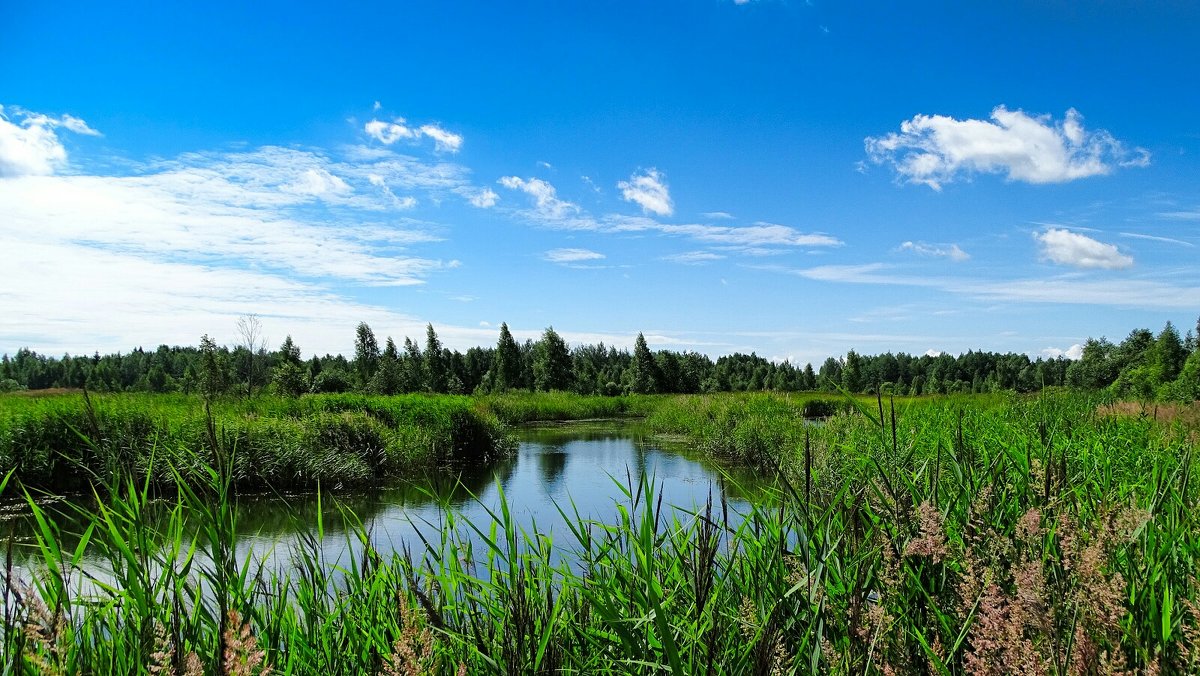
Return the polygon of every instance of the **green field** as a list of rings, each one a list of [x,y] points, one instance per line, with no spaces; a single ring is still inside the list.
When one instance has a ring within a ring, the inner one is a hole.
[[[1200,549],[1193,457],[1200,434],[1193,418],[1147,409],[1116,412],[1079,393],[821,401],[809,396],[757,394],[606,398],[507,395],[499,398],[318,396],[223,402],[212,407],[211,427],[200,400],[169,396],[94,396],[91,415],[80,397],[0,397],[0,455],[11,469],[4,496],[23,496],[26,486],[85,484],[86,471],[67,483],[58,477],[78,463],[103,480],[95,505],[83,507],[83,533],[63,534],[31,490],[42,574],[12,583],[5,596],[4,673],[341,673],[939,673],[1189,673],[1200,669],[1200,616],[1196,578]],[[347,511],[336,535],[362,544],[353,560],[330,566],[321,553],[324,520],[298,527],[306,533],[292,571],[266,571],[236,560],[235,494],[243,485],[314,482],[332,472],[360,481],[425,465],[505,453],[508,423],[642,414],[657,434],[688,440],[700,452],[778,475],[781,488],[742,520],[730,520],[719,503],[686,518],[660,506],[654,481],[634,477],[608,520],[574,519],[571,505],[560,505],[574,525],[571,537],[554,542],[519,528],[506,506],[488,524],[454,520],[424,552],[380,552],[366,545],[369,535]],[[76,593],[83,547],[107,559],[113,577],[96,596]],[[166,494],[167,517],[149,507],[151,493]],[[828,404],[834,414],[818,425],[805,416]],[[570,550],[572,563],[560,563],[551,550]]]

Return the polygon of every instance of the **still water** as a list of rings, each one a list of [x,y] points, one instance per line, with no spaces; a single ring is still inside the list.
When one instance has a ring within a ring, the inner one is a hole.
[[[693,513],[711,498],[715,506],[726,500],[731,516],[744,512],[763,485],[748,472],[718,465],[690,450],[686,445],[650,436],[634,422],[604,421],[522,427],[516,455],[486,466],[440,470],[419,481],[361,492],[327,491],[319,501],[315,493],[243,496],[238,501],[238,559],[250,558],[280,572],[289,567],[300,532],[314,532],[320,514],[326,536],[319,544],[326,563],[344,562],[347,552],[358,548],[345,529],[341,510],[352,512],[371,535],[374,547],[385,555],[393,551],[424,552],[426,538],[436,543],[449,511],[487,531],[492,519],[490,513],[499,513],[502,491],[516,524],[527,532],[550,538],[568,559],[573,538],[559,510],[582,518],[611,523],[617,518],[617,503],[630,503],[622,488],[643,475],[653,480],[664,506]],[[27,544],[31,538],[26,519],[11,519],[13,541]],[[64,531],[73,531],[70,519],[63,520]]]

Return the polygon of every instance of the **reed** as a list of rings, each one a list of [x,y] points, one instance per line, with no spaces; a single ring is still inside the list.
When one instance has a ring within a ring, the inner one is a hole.
[[[833,416],[820,426],[805,425],[794,402],[746,397],[699,399],[657,409],[659,425],[775,467],[781,487],[741,515],[717,501],[678,509],[664,503],[653,477],[616,477],[614,506],[608,518],[584,517],[570,504],[559,505],[569,529],[552,535],[517,519],[506,496],[484,522],[464,521],[447,503],[443,529],[429,532],[422,551],[377,551],[368,525],[346,510],[334,535],[321,508],[300,530],[291,566],[276,569],[237,556],[236,477],[242,447],[217,435],[217,461],[183,473],[152,451],[176,484],[165,511],[152,508],[151,474],[95,490],[94,507],[79,507],[81,531],[68,536],[30,490],[5,479],[2,490],[23,495],[37,523],[35,576],[22,579],[8,554],[3,642],[5,673],[624,673],[1024,673],[1037,674],[1195,672],[1199,667],[1196,569],[1200,547],[1192,466],[1196,430],[1147,418],[1098,416],[1093,400],[1052,394],[1033,398],[874,400]],[[347,537],[347,555],[327,561],[322,540]],[[84,551],[102,553],[103,571],[80,568]]]

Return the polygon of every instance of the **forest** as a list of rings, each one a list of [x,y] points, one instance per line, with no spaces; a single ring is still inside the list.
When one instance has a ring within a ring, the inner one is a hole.
[[[283,396],[354,392],[388,395],[408,393],[488,394],[516,391],[563,391],[586,395],[663,394],[764,391],[842,391],[875,394],[884,385],[889,393],[913,395],[1014,391],[1024,393],[1058,385],[1089,391],[1107,390],[1118,397],[1144,400],[1191,401],[1200,398],[1200,321],[1182,337],[1169,321],[1157,334],[1140,327],[1116,344],[1103,337],[1086,340],[1079,360],[1061,357],[1031,359],[1027,354],[969,351],[960,355],[887,353],[867,356],[851,349],[842,357],[828,357],[819,367],[772,361],[753,353],[724,355],[716,359],[694,351],[651,350],[639,332],[632,352],[602,343],[571,346],[550,326],[537,340],[517,341],[503,323],[495,347],[471,347],[465,353],[444,347],[432,325],[428,325],[423,344],[407,336],[399,346],[389,335],[381,346],[372,328],[361,322],[355,330],[354,355],[304,355],[289,335],[274,351],[264,343],[258,318],[250,314],[239,319],[240,342],[231,346],[218,345],[206,335],[197,346],[160,346],[152,352],[139,347],[127,353],[49,356],[24,349],[0,358],[0,391],[85,388],[98,392],[207,393],[272,391]]]

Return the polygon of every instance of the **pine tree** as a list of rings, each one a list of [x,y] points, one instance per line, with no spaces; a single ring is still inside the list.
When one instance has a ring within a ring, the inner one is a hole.
[[[632,369],[632,391],[639,394],[650,394],[658,392],[659,382],[656,362],[653,355],[649,349],[643,334],[640,331],[635,341]]]

